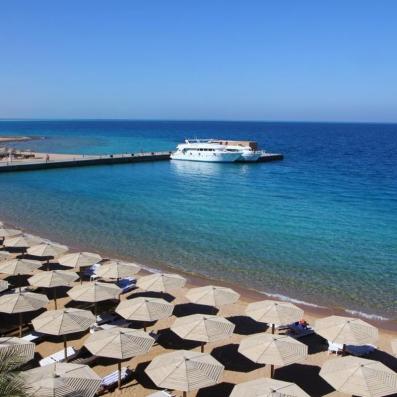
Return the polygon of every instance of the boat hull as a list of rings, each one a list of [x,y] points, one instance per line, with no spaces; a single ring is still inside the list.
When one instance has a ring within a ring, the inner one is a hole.
[[[193,161],[203,162],[207,162],[228,163],[235,162],[241,157],[241,153],[237,153],[213,152],[203,152],[193,153],[188,151],[185,153],[175,152],[170,156],[172,160]]]

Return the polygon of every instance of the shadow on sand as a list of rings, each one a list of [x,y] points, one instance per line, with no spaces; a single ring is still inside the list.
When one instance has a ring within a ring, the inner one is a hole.
[[[255,363],[250,360],[238,352],[238,344],[228,344],[213,349],[211,353],[212,356],[225,366],[226,371],[227,370],[246,373],[264,367],[265,365]]]

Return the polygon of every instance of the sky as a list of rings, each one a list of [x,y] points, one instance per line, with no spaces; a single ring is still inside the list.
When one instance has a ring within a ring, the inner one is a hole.
[[[65,0],[1,0],[0,5],[0,118],[119,118],[142,119],[323,121],[354,121],[397,122],[397,0],[274,1],[258,0],[143,1]]]

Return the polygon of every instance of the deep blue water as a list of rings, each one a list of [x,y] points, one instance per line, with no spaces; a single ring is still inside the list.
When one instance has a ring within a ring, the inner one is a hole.
[[[213,137],[257,140],[267,151],[282,152],[285,156],[284,161],[264,164],[216,164],[185,162],[164,162],[31,172],[0,175],[0,218],[65,243],[124,257],[128,257],[149,265],[165,265],[252,287],[256,289],[326,306],[340,306],[353,310],[395,318],[397,303],[397,125],[359,124],[224,122],[62,121],[1,121],[0,135],[38,135],[47,139],[22,143],[16,146],[51,152],[78,153],[109,153],[145,150],[172,149],[186,137]]]

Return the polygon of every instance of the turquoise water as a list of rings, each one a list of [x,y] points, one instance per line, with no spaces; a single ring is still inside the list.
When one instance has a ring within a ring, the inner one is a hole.
[[[165,162],[43,171],[0,175],[0,218],[65,243],[136,260],[144,264],[155,266],[164,265],[251,287],[259,290],[325,306],[338,306],[373,315],[396,318],[397,280],[397,125],[293,123],[86,121],[2,121],[0,125],[0,135],[35,135],[47,139],[21,143],[15,146],[65,153],[108,153],[144,150],[171,149],[185,137],[220,137],[254,139],[270,151],[283,152],[285,161],[265,164],[216,164],[185,162]]]

